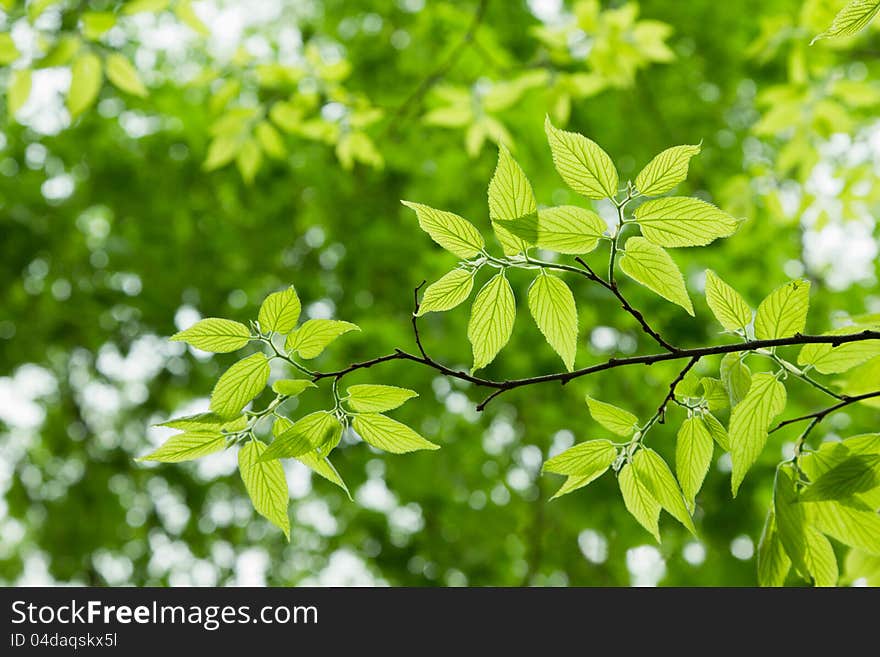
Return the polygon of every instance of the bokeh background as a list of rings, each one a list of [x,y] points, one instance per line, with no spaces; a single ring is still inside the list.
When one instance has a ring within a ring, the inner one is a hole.
[[[444,449],[404,456],[382,455],[348,438],[334,454],[355,501],[296,462],[286,464],[291,498],[292,542],[253,512],[231,451],[177,466],[134,462],[168,435],[152,424],[205,408],[213,381],[236,357],[196,352],[166,338],[204,315],[250,320],[266,293],[294,283],[308,316],[354,320],[364,331],[338,341],[317,364],[327,370],[413,344],[409,323],[413,286],[447,272],[455,260],[430,242],[398,199],[406,198],[457,212],[489,231],[486,190],[498,154],[493,141],[507,141],[532,180],[540,204],[587,203],[564,188],[552,165],[542,128],[545,113],[598,141],[614,158],[624,180],[668,145],[703,142],[682,192],[701,196],[748,220],[736,235],[708,248],[675,251],[698,307],[696,320],[630,282],[624,290],[673,343],[692,346],[722,340],[701,295],[703,270],[710,266],[754,303],[790,277],[807,276],[814,284],[809,330],[825,331],[843,316],[880,311],[877,278],[880,36],[875,27],[852,39],[808,45],[844,2],[833,0],[643,0],[636,2],[353,0],[177,1],[133,14],[120,1],[0,1],[0,86],[7,90],[0,145],[0,578],[3,584],[180,585],[754,585],[755,549],[770,496],[772,470],[795,436],[776,433],[735,501],[729,497],[729,458],[718,453],[698,502],[699,541],[666,516],[660,546],[627,515],[611,475],[563,499],[547,502],[561,478],[539,475],[542,460],[583,439],[605,435],[586,413],[585,393],[618,403],[646,418],[663,397],[676,365],[614,371],[574,382],[515,390],[477,414],[481,392],[404,362],[387,364],[350,380],[405,385],[422,395],[395,414]],[[579,365],[654,348],[602,289],[572,281],[580,310]],[[73,116],[66,105],[71,66],[58,45],[75,38],[103,58],[121,53],[147,88],[144,96],[105,81],[92,105]],[[557,371],[561,365],[532,323],[524,303],[528,278],[513,277],[520,312],[512,341],[485,374],[498,379]],[[467,307],[422,320],[424,340],[431,354],[449,364],[468,365]],[[862,405],[823,424],[816,440],[876,428],[879,410]],[[813,411],[823,399],[793,382],[787,415]],[[680,410],[652,437],[652,446],[671,457]],[[279,137],[253,142],[248,131],[268,113]],[[302,399],[301,412],[323,407],[327,390]],[[32,70],[29,94],[8,91]]]

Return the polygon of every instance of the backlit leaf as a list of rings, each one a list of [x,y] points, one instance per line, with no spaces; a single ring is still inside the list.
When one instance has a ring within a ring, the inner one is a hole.
[[[239,470],[249,496],[257,512],[282,530],[289,541],[290,537],[290,525],[288,512],[289,494],[284,470],[279,460],[262,460],[266,447],[260,441],[252,440],[239,449]]]
[[[417,315],[421,316],[429,312],[442,312],[458,306],[470,296],[473,288],[473,273],[462,269],[454,269],[427,287],[418,309]]]
[[[226,353],[235,351],[246,346],[250,339],[250,332],[246,325],[231,320],[219,318],[206,318],[197,322],[192,326],[171,336],[170,341],[183,341],[198,349],[216,353]]]
[[[317,319],[310,319],[303,323],[300,327],[289,334],[286,343],[286,350],[297,352],[303,359],[312,359],[320,355],[328,345],[342,335],[352,331],[360,331],[359,327],[352,323],[339,320]]]
[[[437,450],[440,446],[425,439],[410,427],[379,413],[363,413],[355,415],[352,426],[357,434],[367,443],[381,450],[397,454],[406,453],[418,450]]]
[[[755,462],[765,446],[771,421],[784,409],[786,402],[786,390],[782,383],[778,381],[774,375],[769,373],[760,373],[753,376],[751,386],[745,397],[732,411],[730,423],[729,436],[733,466],[732,475],[732,491],[735,496],[748,470]]]
[[[630,412],[608,403],[597,400],[587,396],[586,400],[591,416],[606,429],[620,436],[631,436],[637,427],[638,422],[638,418]]]
[[[794,280],[776,289],[762,301],[758,307],[755,319],[755,334],[758,339],[768,339],[790,337],[803,332],[805,327],[809,305],[810,282],[806,280]]]
[[[238,415],[245,406],[261,392],[267,383],[270,372],[269,361],[263,353],[256,353],[235,363],[219,378],[211,394],[210,407],[213,412],[225,418],[230,418]]]
[[[618,174],[611,159],[605,151],[593,141],[580,134],[565,131],[555,128],[547,117],[545,123],[545,131],[547,135],[556,169],[567,185],[575,191],[591,199],[614,198],[618,190]]]
[[[528,305],[535,322],[547,341],[562,359],[568,371],[573,371],[577,346],[578,324],[577,309],[572,292],[562,279],[542,271],[533,282],[528,293]]]
[[[621,270],[634,280],[645,286],[667,300],[680,306],[693,316],[694,312],[681,272],[667,252],[662,248],[642,237],[631,237],[626,242],[624,255],[619,262]]]
[[[653,158],[649,164],[637,175],[635,182],[635,187],[642,195],[655,196],[669,191],[686,179],[691,158],[700,153],[701,145],[682,145],[666,149]]]
[[[419,203],[402,201],[403,204],[416,212],[420,227],[439,245],[460,258],[467,259],[478,255],[485,245],[483,238],[475,226],[463,218],[453,213],[435,209]]]
[[[468,338],[471,343],[474,361],[472,372],[491,363],[510,338],[515,318],[515,300],[511,287],[503,273],[498,273],[486,283],[477,295],[473,304],[468,329]]]
[[[752,320],[752,310],[739,293],[726,283],[711,270],[706,270],[705,292],[708,304],[713,314],[722,326],[729,331],[745,330]]]
[[[740,222],[715,206],[699,199],[686,197],[666,197],[647,201],[638,207],[634,213],[635,218],[642,230],[643,236],[655,244],[665,247],[685,247],[706,245],[718,238],[730,236],[737,230]]]

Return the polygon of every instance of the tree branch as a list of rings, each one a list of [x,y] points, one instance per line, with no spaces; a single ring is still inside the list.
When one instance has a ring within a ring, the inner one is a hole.
[[[773,433],[781,429],[786,426],[803,421],[812,420],[811,424],[808,431],[829,415],[845,407],[858,402],[873,398],[880,397],[880,390],[875,391],[855,396],[846,397],[843,401],[819,411],[782,421],[770,430],[768,433]]]
[[[452,369],[425,355],[417,355],[401,350],[372,360],[354,364],[342,370],[314,374],[313,381],[333,377],[338,379],[356,370],[365,369],[384,362],[395,360],[408,360],[431,368],[446,376],[468,382],[480,387],[491,388],[497,391],[479,405],[481,411],[489,401],[503,392],[526,386],[552,382],[567,383],[572,380],[603,371],[634,365],[651,365],[661,362],[752,351],[765,348],[812,344],[831,344],[832,346],[880,338],[880,330],[866,330],[854,334],[836,335],[811,335],[797,334],[792,337],[758,340],[688,349],[679,349],[674,352],[659,353],[610,359],[604,362],[569,372],[562,372],[516,379],[494,380],[474,376],[464,371]],[[848,399],[836,406],[841,407],[862,399],[880,395],[880,391]]]
[[[659,424],[665,424],[665,419],[666,411],[668,404],[676,398],[675,390],[678,384],[683,381],[687,374],[700,360],[701,356],[694,356],[689,360],[687,364],[670,384],[668,393],[659,407],[655,415]]]

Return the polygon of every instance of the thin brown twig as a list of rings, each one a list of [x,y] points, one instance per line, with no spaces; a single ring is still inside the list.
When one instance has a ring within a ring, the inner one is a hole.
[[[880,390],[871,392],[847,397],[842,401],[834,405],[813,413],[806,414],[801,416],[782,421],[770,430],[769,433],[773,433],[781,429],[786,426],[803,421],[812,420],[809,430],[813,428],[827,416],[845,407],[858,402],[873,398],[880,397]]]

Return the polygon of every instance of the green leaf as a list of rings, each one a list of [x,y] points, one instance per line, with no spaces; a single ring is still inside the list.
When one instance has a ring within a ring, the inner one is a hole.
[[[506,221],[518,218],[535,212],[537,208],[535,196],[530,183],[522,169],[505,146],[500,145],[498,162],[488,189],[488,197],[490,217],[492,221]]]
[[[0,65],[7,65],[19,59],[20,53],[11,35],[7,33],[0,34]]]
[[[638,422],[638,418],[630,412],[608,403],[603,402],[587,396],[586,400],[591,416],[601,425],[608,430],[620,436],[628,436],[633,434],[637,427]]]
[[[469,297],[473,288],[473,273],[462,269],[454,269],[427,287],[418,309],[417,316],[421,316],[429,312],[442,312],[458,306]]]
[[[669,513],[687,528],[692,534],[696,535],[696,530],[679,486],[664,459],[656,452],[649,448],[642,448],[632,457],[632,465],[641,481],[645,484],[654,499]]]
[[[758,547],[757,560],[757,573],[759,585],[763,587],[779,587],[783,586],[791,566],[791,562],[780,540],[777,528],[774,509],[771,507],[768,512]]]
[[[213,413],[208,412],[191,415],[178,418],[173,418],[156,426],[178,429],[184,431],[191,431],[199,433],[215,431],[214,432],[219,433],[221,428],[229,421]]]
[[[706,402],[710,410],[717,411],[728,407],[730,400],[726,388],[720,379],[708,377],[701,377],[700,382],[703,389],[703,398]]]
[[[73,118],[75,118],[90,107],[96,100],[101,87],[102,77],[102,64],[100,58],[93,54],[87,52],[78,56],[73,62],[71,69],[71,82],[66,101],[67,108]]]
[[[880,586],[880,556],[875,556],[856,549],[851,549],[847,555],[845,561],[845,583],[851,584],[858,580],[862,580],[866,586],[873,587]]]
[[[313,382],[305,379],[282,379],[272,383],[272,390],[277,394],[292,397],[300,395],[305,389],[318,387]]]
[[[579,134],[554,128],[548,116],[545,121],[545,131],[547,135],[555,167],[567,185],[575,191],[591,199],[615,198],[618,191],[618,174],[609,155],[593,141]]]
[[[441,447],[427,440],[409,427],[384,415],[377,413],[364,413],[355,415],[353,421],[353,427],[356,433],[367,443],[381,450],[396,454],[407,453],[418,450],[435,450]]]
[[[113,27],[116,23],[116,16],[111,12],[85,12],[81,15],[82,29],[83,35],[88,39],[93,40],[97,40]]]
[[[758,339],[769,339],[790,337],[803,332],[805,327],[809,305],[810,282],[806,280],[794,280],[776,289],[761,302],[757,310],[755,321],[755,334]]]
[[[725,428],[717,418],[710,413],[704,413],[702,417],[705,424],[711,436],[723,451],[730,452],[729,436]]]
[[[343,427],[335,415],[328,411],[316,411],[301,418],[278,434],[262,456],[265,460],[280,458],[300,457],[305,454],[318,450],[325,455],[331,451],[338,443],[341,438]]]
[[[422,204],[402,200],[403,204],[416,212],[420,227],[440,246],[462,259],[472,258],[480,253],[485,245],[483,238],[475,226],[465,219],[451,212],[438,210]]]
[[[634,280],[648,288],[667,300],[680,306],[693,316],[694,312],[682,275],[676,264],[665,250],[642,237],[631,237],[626,242],[624,255],[619,262],[621,270]]]
[[[688,172],[690,159],[701,152],[701,145],[682,145],[666,149],[653,158],[651,162],[637,175],[635,182],[635,188],[642,194],[648,196],[655,196],[669,191],[686,179]]]
[[[860,365],[875,357],[880,355],[880,340],[865,340],[834,346],[830,344],[808,344],[803,346],[798,357],[798,364],[802,366],[811,366],[822,374],[831,374],[842,373]],[[827,332],[822,335],[844,335],[856,333],[871,327],[865,326],[847,326]]]
[[[796,481],[796,474],[790,465],[784,465],[777,470],[774,492],[774,507],[780,539],[790,559],[801,574],[812,579],[817,586],[833,586],[837,583],[838,575],[837,564],[833,549],[826,537],[811,524],[809,505],[798,503]]]
[[[739,293],[726,283],[712,270],[706,270],[705,292],[708,304],[713,314],[722,326],[729,331],[745,330],[752,319],[752,310]]]
[[[720,366],[720,375],[722,383],[728,392],[730,399],[731,407],[735,407],[744,398],[748,392],[752,383],[752,377],[751,372],[747,365],[741,360],[741,355],[737,353],[730,353],[723,356]]]
[[[205,351],[217,353],[229,353],[240,349],[247,345],[250,339],[250,330],[244,325],[235,321],[219,318],[206,318],[199,321],[192,326],[171,336],[170,341],[183,341],[194,347]]]
[[[404,388],[387,385],[361,384],[348,387],[347,392],[348,397],[347,403],[355,412],[382,412],[398,408],[407,401],[418,396],[417,392]]]
[[[678,432],[676,446],[676,474],[686,501],[692,510],[695,505],[695,498],[702,486],[710,466],[714,448],[712,435],[701,417],[694,416],[685,420]]]
[[[492,221],[492,228],[497,240],[501,244],[504,254],[509,256],[521,254],[528,250],[529,244],[524,240],[510,232],[507,226],[508,222]]]
[[[226,370],[217,382],[211,394],[210,410],[224,418],[231,418],[239,414],[244,407],[261,392],[267,383],[270,372],[270,367],[267,357],[262,353],[256,353],[239,361]]]
[[[291,286],[284,290],[268,295],[261,305],[258,316],[259,323],[261,331],[267,332],[272,331],[282,334],[290,333],[295,327],[301,313],[301,303],[294,287]]]
[[[210,36],[210,31],[197,15],[192,6],[191,0],[177,0],[174,7],[174,12],[179,19],[185,24],[199,34],[203,36]]]
[[[842,500],[852,495],[869,491],[880,486],[880,455],[865,455],[857,454],[847,458],[828,470],[812,483],[801,496],[802,501]]]
[[[823,32],[812,39],[811,45],[820,39],[851,36],[856,34],[866,27],[870,23],[880,10],[880,0],[852,0],[843,7],[835,17],[831,25]]]
[[[139,13],[148,12],[156,13],[162,11],[168,7],[170,0],[132,0],[126,3],[121,12],[126,15],[134,15]]]
[[[138,459],[140,461],[155,461],[169,463],[173,463],[191,460],[222,450],[226,447],[226,438],[218,431],[188,431],[171,436],[160,448],[151,453]]]
[[[832,501],[824,501],[807,504],[813,514],[815,527],[822,532],[848,546],[859,549],[873,555],[880,556],[880,515],[873,511],[858,509],[844,502]],[[801,495],[801,502],[806,501]]]
[[[708,245],[716,239],[732,235],[737,229],[740,222],[710,203],[695,198],[683,197],[669,197],[646,201],[634,211],[634,216],[641,228],[644,237],[657,245],[665,247],[687,247]]]
[[[262,163],[262,151],[256,139],[250,138],[241,143],[241,146],[236,156],[236,165],[243,179],[247,184],[251,184],[260,168]]]
[[[32,73],[30,69],[16,69],[11,72],[10,78],[7,89],[7,109],[10,116],[14,116],[22,107],[26,103],[30,96],[32,84]]]
[[[275,159],[282,160],[287,157],[287,148],[284,140],[280,133],[272,126],[270,122],[263,120],[257,124],[254,130],[254,135],[261,148],[266,154]]]
[[[286,341],[286,350],[295,351],[304,359],[312,359],[320,355],[328,345],[342,335],[352,331],[360,331],[359,327],[352,323],[339,320],[317,319],[306,320],[298,329],[290,333]]]
[[[474,361],[472,372],[491,363],[510,338],[515,318],[516,306],[515,299],[509,283],[503,273],[499,272],[482,287],[474,301],[468,326],[468,338],[471,343]]]
[[[659,544],[660,540],[659,527],[659,518],[661,507],[659,503],[653,496],[643,480],[630,463],[626,463],[621,469],[618,475],[618,482],[626,508],[630,513],[655,539]]]
[[[110,82],[123,91],[132,95],[140,97],[147,97],[148,91],[141,79],[137,70],[125,56],[115,53],[108,56],[105,61],[106,73]]]
[[[753,376],[751,386],[745,397],[733,410],[731,415],[729,436],[733,466],[732,475],[732,491],[735,496],[747,472],[757,459],[766,444],[769,427],[774,418],[784,409],[786,402],[786,391],[784,385],[778,381],[774,375],[769,373],[760,373]]]
[[[577,347],[578,325],[577,309],[572,292],[560,277],[547,274],[543,269],[531,285],[528,294],[528,305],[535,322],[549,344],[562,359],[568,371],[573,371]]]
[[[543,464],[542,471],[565,475],[574,475],[584,477],[591,476],[595,479],[611,466],[617,455],[617,450],[611,441],[603,439],[589,441],[576,445],[549,459]]]
[[[284,470],[279,460],[264,461],[266,448],[260,441],[252,440],[239,449],[239,469],[247,492],[257,512],[283,531],[289,542],[290,539],[290,525],[288,513],[289,494]]]
[[[223,134],[212,140],[208,148],[208,151],[202,167],[205,171],[212,171],[220,168],[230,163],[236,156],[241,149],[242,143],[237,134],[233,135]]]
[[[343,480],[324,453],[315,450],[298,456],[295,458],[308,467],[317,474],[343,489],[351,500],[351,495]],[[278,437],[293,426],[293,422],[287,418],[283,417],[278,417],[274,423],[272,429],[273,437],[277,440]]]
[[[595,212],[575,206],[561,206],[539,210],[534,214],[498,224],[527,243],[548,250],[563,254],[580,255],[592,252],[604,235],[607,225]]]

